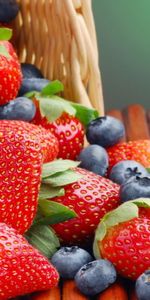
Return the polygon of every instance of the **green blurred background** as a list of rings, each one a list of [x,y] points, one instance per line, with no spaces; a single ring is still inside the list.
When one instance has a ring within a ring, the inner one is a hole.
[[[93,8],[96,25],[97,34],[100,57],[100,65],[102,76],[105,104],[107,109],[124,107],[129,104],[134,103],[139,103],[148,108],[150,107],[149,103],[150,95],[150,0],[93,0]]]

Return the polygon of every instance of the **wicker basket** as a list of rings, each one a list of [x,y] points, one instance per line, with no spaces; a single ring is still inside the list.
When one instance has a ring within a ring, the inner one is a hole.
[[[63,94],[65,98],[81,103],[89,107],[95,107],[102,116],[104,112],[103,105],[103,99],[101,79],[98,64],[98,56],[96,36],[91,5],[91,0],[18,0],[20,7],[20,12],[13,25],[15,34],[14,41],[17,48],[18,54],[21,62],[33,63],[42,70],[45,77],[51,80],[58,79],[62,81],[65,87],[64,94]]]

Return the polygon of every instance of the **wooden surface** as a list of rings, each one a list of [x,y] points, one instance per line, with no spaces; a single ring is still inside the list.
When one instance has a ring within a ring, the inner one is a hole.
[[[109,111],[108,114],[117,118],[123,121],[124,124],[126,129],[126,136],[121,140],[124,141],[142,139],[149,139],[150,137],[150,111],[146,112],[142,106],[140,105],[135,104],[128,107],[122,111],[116,110]],[[39,300],[92,300],[96,300],[100,299],[99,296],[96,298],[89,298],[83,295],[79,292],[75,286],[75,284],[72,280],[70,281],[66,281],[61,287],[61,288],[58,287],[50,291],[35,295],[29,298],[25,298],[15,299],[18,300],[24,299]],[[128,300],[137,300],[136,296],[135,295],[133,291],[132,293],[128,298]],[[108,299],[107,297],[107,300],[114,300],[110,298]]]

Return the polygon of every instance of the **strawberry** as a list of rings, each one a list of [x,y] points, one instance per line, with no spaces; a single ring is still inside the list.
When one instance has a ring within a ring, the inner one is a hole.
[[[0,123],[0,201],[0,222],[4,222],[17,229],[20,233],[24,233],[31,225],[37,209],[39,188],[41,180],[41,172],[43,160],[46,159],[52,160],[56,157],[58,149],[58,144],[56,138],[49,133],[43,128],[21,121],[13,121],[1,120]]]
[[[34,124],[40,125],[47,129],[56,136],[59,141],[59,150],[58,157],[61,158],[66,159],[70,159],[74,160],[80,152],[83,147],[84,139],[84,132],[83,127],[80,121],[76,117],[64,112],[61,116],[54,121],[53,122],[49,122],[46,118],[47,117],[39,117],[39,113],[38,111],[33,121]]]
[[[140,199],[130,201],[123,204],[121,206],[107,214],[104,217],[101,221],[96,231],[94,246],[95,255],[98,259],[99,256],[103,258],[107,259],[112,262],[115,266],[119,274],[130,279],[134,280],[141,274],[146,270],[150,268],[150,199],[144,199]],[[144,206],[147,208],[142,208]]]
[[[7,41],[0,41],[0,105],[3,105],[14,99],[17,95],[21,84],[22,78],[20,63],[19,63],[17,55],[11,43]]]
[[[100,220],[104,215],[107,212],[118,206],[119,202],[119,186],[107,179],[86,170],[78,168],[74,168],[75,173],[81,176],[76,182],[64,185],[65,195],[55,197],[50,200],[57,202],[66,206],[74,210],[77,216],[70,220],[54,225],[53,227],[56,233],[65,244],[84,244],[92,238],[95,230]],[[43,183],[44,182],[48,184],[48,182],[52,183],[52,181],[43,179]],[[67,177],[69,178],[73,175],[69,173]]]
[[[17,233],[17,231],[3,223],[0,223],[0,287],[0,299],[3,300],[12,298],[20,295],[24,295],[35,291],[44,290],[51,288],[57,285],[59,277],[58,273],[55,269],[50,263],[39,251],[35,249],[28,243],[24,237]]]
[[[112,167],[117,163],[122,160],[134,160],[140,163],[147,168],[149,168],[150,166],[150,140],[139,140],[135,141],[131,141],[117,144],[113,146],[108,148],[107,150],[109,157],[109,169],[111,170]]]

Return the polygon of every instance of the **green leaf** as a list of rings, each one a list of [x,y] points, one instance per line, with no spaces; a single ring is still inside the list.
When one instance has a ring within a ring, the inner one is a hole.
[[[71,160],[67,160],[59,159],[48,163],[46,163],[43,165],[42,174],[42,178],[44,178],[48,177],[52,175],[54,175],[60,172],[63,172],[71,168],[73,168],[77,167],[80,163],[80,162],[73,161]]]
[[[35,95],[36,97],[36,93],[38,95],[40,94],[36,91],[31,91],[24,94],[24,96],[28,98],[33,98]]]
[[[150,168],[146,168],[147,172],[150,173]]]
[[[65,192],[63,188],[51,187],[52,186],[45,184],[43,184],[40,186],[39,199],[49,199],[53,198],[57,196],[62,196],[66,193]]]
[[[11,39],[12,35],[12,30],[9,28],[2,27],[1,29],[0,27],[0,40],[3,41],[1,40],[6,41],[7,41]]]
[[[76,112],[75,116],[80,120],[82,124],[86,126],[94,119],[98,118],[99,116],[99,114],[97,110],[88,108],[89,107],[86,107],[77,103],[75,103],[71,102],[72,106],[75,108]]]
[[[150,208],[150,198],[137,198],[139,199],[135,199],[127,202],[132,203],[133,203],[137,205],[139,207],[145,207]]]
[[[4,45],[0,45],[0,55],[1,55],[7,58],[10,58],[10,55],[7,50],[5,46]]]
[[[68,208],[68,207],[54,201],[44,200],[39,200],[39,212],[41,215],[41,217],[38,216],[37,221],[35,219],[35,224],[43,224],[50,225],[55,224],[77,217],[77,214],[72,210]]]
[[[71,115],[75,115],[76,111],[75,110],[70,103],[57,96],[50,96],[44,97],[37,95],[36,94],[36,99],[39,100],[39,104],[40,110],[42,116],[47,118],[48,121],[51,122],[55,121],[57,119],[65,112]]]
[[[96,230],[95,235],[95,237],[93,247],[94,255],[97,259],[100,255],[98,247],[98,242],[102,241],[104,238],[108,230],[112,227],[119,224],[120,223],[125,222],[132,219],[136,217],[138,217],[138,209],[137,205],[130,201],[124,203],[114,210],[106,214],[102,219]]]
[[[42,89],[41,94],[43,96],[50,96],[58,93],[64,90],[64,86],[63,85],[59,80],[56,80],[51,82]]]
[[[34,224],[25,235],[25,236],[29,243],[39,250],[43,255],[49,258],[53,257],[52,256],[57,250],[60,246],[59,239],[51,228],[45,225],[38,225],[34,226]]]
[[[53,187],[64,186],[68,184],[70,184],[79,180],[84,177],[82,176],[84,175],[79,174],[76,172],[72,170],[68,170],[63,172],[57,173],[57,174],[43,179],[42,182],[48,184],[52,185]]]

